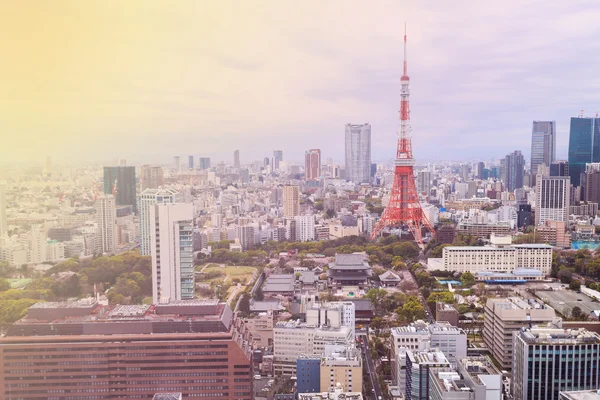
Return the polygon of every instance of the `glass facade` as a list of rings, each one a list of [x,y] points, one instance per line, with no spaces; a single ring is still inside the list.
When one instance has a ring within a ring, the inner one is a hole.
[[[137,214],[136,178],[135,167],[134,166],[115,166],[113,167],[104,167],[104,194],[113,194],[113,190],[116,182],[116,205],[131,205],[135,214]]]
[[[371,128],[370,124],[357,125],[347,124],[345,128],[345,179],[357,183],[369,183],[371,174]]]
[[[572,186],[580,186],[581,182],[581,174],[585,172],[586,163],[596,162],[600,162],[600,118],[587,118],[579,117],[577,118],[571,118],[570,128],[568,157],[570,178]]]
[[[182,300],[193,299],[194,297],[194,271],[193,258],[192,235],[193,224],[191,220],[187,221],[179,221],[179,254],[180,264],[181,298]]]
[[[532,135],[531,158],[531,171],[532,175],[537,174],[539,166],[543,164],[549,167],[555,159],[556,126],[555,121],[534,121],[533,124]]]

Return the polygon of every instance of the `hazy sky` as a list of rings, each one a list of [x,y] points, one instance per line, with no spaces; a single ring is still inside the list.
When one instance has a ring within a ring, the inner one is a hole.
[[[170,162],[173,155],[205,155],[232,162],[234,148],[240,148],[242,163],[271,155],[273,149],[282,149],[286,160],[302,160],[304,149],[321,148],[324,158],[343,159],[345,123],[372,123],[373,160],[392,159],[396,142],[404,20],[408,25],[408,50],[414,151],[417,159],[488,159],[519,149],[529,156],[532,119],[558,121],[558,156],[566,157],[569,119],[583,109],[589,117],[600,109],[600,2],[592,1],[315,1],[221,1],[7,1],[0,2],[0,162],[51,156],[79,160],[107,160],[118,157],[134,162]]]

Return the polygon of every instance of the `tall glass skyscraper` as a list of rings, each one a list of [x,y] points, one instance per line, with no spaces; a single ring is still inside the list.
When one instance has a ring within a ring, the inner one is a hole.
[[[109,166],[104,168],[104,176],[103,180],[104,184],[104,194],[114,194],[114,190],[116,189],[116,205],[131,205],[135,214],[137,214],[136,180],[135,167],[133,166]]]
[[[555,121],[533,121],[531,152],[531,175],[534,176],[537,174],[539,165],[543,164],[549,167],[555,159],[556,126]]]
[[[568,154],[570,182],[574,186],[580,186],[581,182],[581,174],[585,172],[586,163],[600,162],[600,118],[595,118],[573,117],[570,123],[569,148]]]
[[[507,190],[511,192],[515,190],[523,187],[524,175],[524,158],[521,152],[517,150],[512,153],[508,154],[505,158],[501,160],[501,178]]]
[[[369,123],[361,125],[346,124],[345,129],[345,169],[346,179],[355,183],[368,183],[370,179],[371,157],[371,127]]]

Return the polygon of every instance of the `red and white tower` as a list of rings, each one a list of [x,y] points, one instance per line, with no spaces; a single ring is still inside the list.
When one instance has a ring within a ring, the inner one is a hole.
[[[395,166],[394,180],[389,202],[382,216],[372,233],[371,239],[377,238],[385,227],[406,227],[411,231],[416,242],[422,243],[422,227],[434,234],[433,227],[424,214],[420,204],[415,184],[413,168],[415,164],[412,153],[409,98],[409,77],[407,71],[407,39],[405,26],[404,45],[404,56],[403,73],[401,82],[400,124],[396,158],[394,162]]]

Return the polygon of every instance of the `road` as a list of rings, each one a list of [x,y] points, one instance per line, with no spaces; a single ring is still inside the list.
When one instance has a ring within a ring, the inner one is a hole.
[[[366,335],[364,336],[361,335],[362,348],[363,354],[363,359],[366,363],[367,371],[369,375],[371,381],[371,385],[374,390],[374,392],[370,394],[373,396],[373,400],[377,400],[379,398],[383,398],[382,390],[381,389],[379,383],[377,372],[368,347],[368,338]]]

